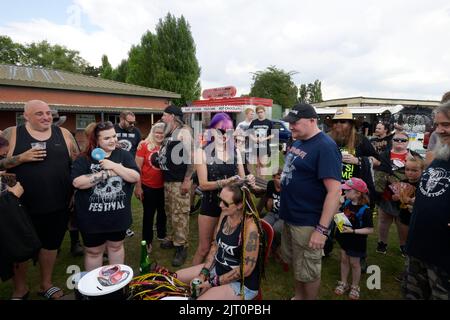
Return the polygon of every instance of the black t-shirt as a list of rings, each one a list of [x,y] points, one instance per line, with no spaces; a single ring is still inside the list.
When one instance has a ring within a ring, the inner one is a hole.
[[[249,133],[253,135],[257,138],[264,138],[270,136],[273,126],[271,121],[267,119],[263,120],[256,119],[251,122],[251,123],[248,129],[250,130]],[[256,148],[261,149],[269,149],[269,147],[270,139],[260,143],[256,143],[256,144]],[[250,144],[255,144],[255,143],[251,141]]]
[[[127,182],[119,176],[113,176],[106,181],[100,183],[93,187],[88,189],[78,190],[75,195],[75,208],[78,226],[81,231],[87,233],[102,233],[123,231],[130,227],[132,222],[131,207],[131,200],[133,184]],[[82,175],[90,174],[98,172],[102,170],[98,161],[83,156],[79,156],[74,162],[72,168],[72,180]],[[129,152],[119,149],[113,151],[108,159],[116,163],[121,163],[124,167],[132,169],[139,172],[137,165]]]
[[[392,139],[393,135],[388,135],[383,138],[379,138],[377,137],[371,138],[370,141],[374,148],[377,153],[380,154],[387,150],[390,150],[392,147]]]
[[[280,201],[280,192],[278,191],[276,191],[275,185],[273,180],[270,180],[267,184],[266,194],[266,198],[269,199],[273,199],[273,204],[271,212],[277,214],[279,213]]]
[[[70,177],[71,159],[61,129],[55,126],[51,126],[52,133],[50,137],[46,142],[46,158],[42,161],[24,163],[14,168],[9,169],[8,172],[15,173],[18,180],[24,188],[24,193],[21,198],[21,202],[25,205],[29,214],[34,215],[48,214],[60,211],[67,210],[73,190]],[[17,155],[23,153],[31,148],[31,143],[38,141],[29,134],[24,125],[17,127],[16,144],[13,155]]]
[[[373,221],[371,211],[367,206],[361,217],[357,217],[358,212],[362,206],[360,205],[354,205],[351,203],[346,206],[341,207],[341,211],[344,213],[351,223],[353,229],[373,228]],[[367,246],[367,235],[348,233],[341,233],[337,228],[336,233],[336,239],[340,245],[343,250],[349,250],[361,253],[365,253]]]
[[[191,162],[191,159],[189,157],[189,153],[184,150],[183,142],[176,138],[177,134],[177,130],[172,134],[165,138],[159,151],[157,155],[152,158],[152,164],[158,167],[162,170],[165,183],[166,182],[183,182],[186,174],[187,168],[187,164]]]
[[[425,262],[443,269],[450,274],[450,228],[448,225],[450,221],[450,160],[434,160],[430,165],[423,173],[418,187],[416,190],[416,197],[410,224],[407,243],[407,251],[408,255],[415,257]]]
[[[137,147],[141,140],[141,134],[138,128],[134,127],[131,131],[127,131],[127,130],[121,128],[119,124],[116,124],[114,127],[117,135],[118,141],[118,143],[121,147],[123,149],[130,152],[135,158]]]

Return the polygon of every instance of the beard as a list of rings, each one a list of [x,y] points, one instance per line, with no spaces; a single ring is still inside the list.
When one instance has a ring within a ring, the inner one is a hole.
[[[445,143],[442,143],[441,139],[439,138],[434,149],[435,159],[443,160],[448,161],[450,158],[450,145]]]

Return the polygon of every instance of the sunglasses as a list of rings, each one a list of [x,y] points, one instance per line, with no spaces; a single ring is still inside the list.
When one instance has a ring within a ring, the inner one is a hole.
[[[221,198],[219,198],[219,204],[220,202],[223,203],[226,208],[228,208],[233,204],[234,204],[233,202],[231,203],[226,202],[226,201]]]
[[[227,131],[221,128],[217,128],[216,130],[218,130],[223,136],[226,132]]]
[[[408,139],[394,138],[393,141],[398,142],[404,143],[409,141],[408,140]]]
[[[351,122],[348,120],[333,120],[333,123],[339,123],[343,124]]]
[[[137,124],[137,121],[131,121],[125,120],[129,125],[133,126]]]

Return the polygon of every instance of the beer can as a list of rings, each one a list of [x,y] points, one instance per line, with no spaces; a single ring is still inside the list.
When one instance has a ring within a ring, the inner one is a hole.
[[[191,289],[191,297],[194,298],[198,298],[200,294],[200,290],[199,285],[202,283],[200,279],[198,278],[194,278],[191,283],[192,288]]]

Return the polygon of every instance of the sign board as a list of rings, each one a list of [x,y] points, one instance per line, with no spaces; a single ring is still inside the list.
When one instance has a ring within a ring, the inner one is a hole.
[[[237,89],[233,86],[229,86],[225,87],[221,87],[217,88],[205,89],[202,94],[202,97],[205,99],[229,98],[233,97],[237,94]]]
[[[181,108],[183,113],[194,113],[213,112],[234,112],[239,113],[243,111],[244,107],[239,105],[229,105],[225,106],[195,106],[183,107]]]

